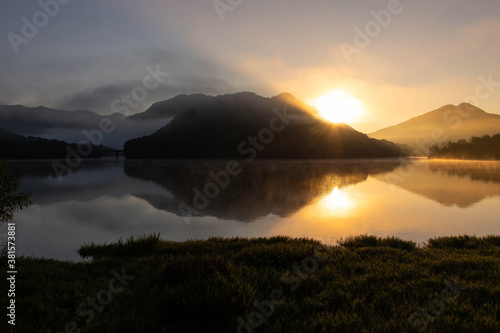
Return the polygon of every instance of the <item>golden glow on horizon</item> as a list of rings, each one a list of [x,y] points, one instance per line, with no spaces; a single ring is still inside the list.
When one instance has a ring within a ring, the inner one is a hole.
[[[350,94],[342,90],[331,90],[311,102],[312,105],[319,111],[321,116],[328,121],[335,123],[348,123],[360,117],[364,111],[363,103],[359,100],[350,96]]]

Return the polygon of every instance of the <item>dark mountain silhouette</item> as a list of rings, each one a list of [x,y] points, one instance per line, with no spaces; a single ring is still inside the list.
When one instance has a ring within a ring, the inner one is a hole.
[[[411,167],[412,173],[407,177],[401,176],[408,174],[408,166],[400,166],[405,169],[400,173],[398,168],[391,174],[376,176],[377,179],[396,185],[404,189],[437,202],[445,206],[469,207],[489,197],[500,196],[500,162],[492,161],[445,161],[434,160],[418,163],[414,163]]]
[[[34,136],[73,143],[77,143],[83,140],[90,140],[83,134],[83,130],[90,132],[94,130],[101,130],[100,123],[104,118],[108,118],[113,130],[106,133],[102,136],[102,142],[93,142],[96,144],[101,144],[110,146],[116,149],[122,149],[125,141],[140,136],[150,134],[166,124],[170,120],[169,118],[157,119],[133,119],[117,113],[109,116],[102,116],[88,110],[69,111],[53,109],[41,106],[37,107],[26,107],[19,105],[12,106],[4,105],[0,105],[0,121],[1,127],[8,130],[13,133],[25,136]],[[96,135],[94,138],[100,139]]]
[[[473,137],[468,140],[463,139],[456,142],[449,142],[441,147],[437,145],[431,147],[429,158],[459,159],[480,160],[500,160],[500,133],[492,136],[487,135],[480,137]]]
[[[48,108],[43,106],[33,107],[26,107],[19,105],[12,106],[4,105],[0,105],[0,122],[3,127],[14,133],[28,135],[42,135],[47,129],[54,128],[79,129],[93,128],[100,121],[102,117],[90,111],[85,110],[73,111],[68,111]]]
[[[498,133],[500,128],[500,115],[488,113],[474,106],[467,103],[463,103],[457,106],[448,105],[409,120],[394,126],[385,128],[370,134],[370,137],[389,140],[397,144],[405,145],[407,152],[416,155],[427,155],[430,147],[436,144],[441,144],[445,142],[471,138],[473,136],[492,135]]]
[[[301,102],[289,94],[282,94],[272,98],[264,98],[251,93],[239,93],[212,97],[202,95],[182,96],[160,103],[138,117],[158,117],[176,114],[171,122],[151,135],[125,142],[125,157],[130,158],[210,159],[224,159],[283,158],[292,159],[315,158],[368,158],[400,156],[401,152],[395,145],[389,142],[372,139],[344,124],[331,124],[319,118],[317,110]],[[168,109],[174,104],[174,112]]]
[[[65,158],[67,152],[65,148],[68,144],[66,142],[55,140],[50,140],[34,137],[26,137],[12,133],[4,129],[0,129],[0,159],[41,159],[45,158],[54,159]]]
[[[218,195],[210,199],[205,207],[192,216],[212,216],[222,219],[232,219],[249,222],[271,214],[283,217],[289,216],[320,197],[331,193],[337,186],[339,189],[365,181],[371,175],[381,174],[393,171],[401,162],[397,159],[381,159],[369,161],[363,160],[320,161],[316,160],[284,161],[255,161],[244,166],[240,174],[230,177],[225,187],[221,187]],[[211,173],[216,174],[226,169],[226,161],[137,161],[125,160],[124,169],[128,177],[154,182],[168,191],[163,195],[156,193],[145,193],[135,195],[144,199],[156,208],[184,216],[179,206],[183,204],[197,210],[194,202],[196,195],[194,188],[204,193],[206,184],[215,183]]]
[[[186,110],[197,107],[200,105],[209,104],[215,97],[201,94],[196,94],[188,95],[182,94],[170,99],[164,101],[158,102],[154,104],[144,112],[135,114],[128,118],[133,119],[148,120],[155,119],[172,118]]]
[[[50,140],[37,137],[26,137],[18,135],[4,129],[0,129],[0,159],[64,159],[68,154],[68,147],[74,151],[77,151],[77,144],[68,144],[67,142],[55,140]],[[101,157],[105,155],[112,155],[116,152],[111,148],[107,147],[100,145],[102,146],[92,146],[92,152],[89,156],[80,156],[92,158]]]

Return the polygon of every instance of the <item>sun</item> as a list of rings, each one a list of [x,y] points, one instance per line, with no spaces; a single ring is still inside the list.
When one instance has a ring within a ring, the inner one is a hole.
[[[326,120],[335,123],[348,123],[360,117],[363,113],[364,106],[361,101],[351,96],[348,92],[341,90],[331,90],[311,102],[311,103],[319,112],[321,116]]]

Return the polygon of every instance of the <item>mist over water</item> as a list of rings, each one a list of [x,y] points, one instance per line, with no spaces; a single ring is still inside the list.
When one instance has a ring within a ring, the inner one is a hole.
[[[421,243],[432,237],[465,234],[486,235],[500,233],[497,217],[500,212],[500,162],[458,162],[390,159],[386,160],[266,161],[257,161],[245,166],[240,174],[231,178],[228,185],[220,190],[217,196],[209,199],[209,205],[186,219],[179,207],[180,203],[194,208],[195,188],[202,193],[205,185],[214,181],[209,172],[222,171],[227,161],[127,161],[110,159],[86,162],[59,182],[50,168],[50,162],[12,162],[12,166],[23,173],[23,187],[33,192],[33,206],[17,214],[15,218],[18,228],[18,254],[69,260],[79,260],[76,250],[85,243],[100,243],[116,241],[121,238],[159,232],[164,239],[178,241],[193,239],[205,239],[213,236],[228,237],[256,237],[280,235],[314,238],[333,245],[341,237],[366,233],[381,236],[391,235]],[[5,232],[6,226],[1,226],[0,232]]]

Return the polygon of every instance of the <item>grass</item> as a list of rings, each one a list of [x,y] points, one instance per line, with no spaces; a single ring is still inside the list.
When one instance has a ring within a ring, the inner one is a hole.
[[[375,236],[365,235],[360,235],[358,236],[351,236],[346,239],[345,240],[341,238],[338,244],[343,247],[351,249],[367,247],[386,247],[399,249],[408,251],[412,251],[417,249],[417,244],[412,241],[407,241],[394,237],[379,238]]]
[[[219,238],[181,242],[162,241],[159,234],[104,245],[88,244],[79,249],[79,255],[92,261],[77,263],[25,257],[17,259],[16,303],[17,307],[16,332],[64,332],[67,323],[72,322],[84,332],[412,332],[500,332],[500,236],[476,237],[472,236],[442,237],[429,240],[425,247],[417,247],[415,243],[391,237],[384,238],[362,235],[339,241],[339,245],[326,247],[316,240],[281,237],[248,239],[239,238],[225,239]],[[85,303],[100,296],[103,305],[93,308]],[[9,332],[11,328],[4,319],[0,331]],[[2,290],[7,290],[5,270],[2,271]],[[126,279],[126,285],[120,284],[113,271]],[[7,294],[2,292],[2,304],[7,304]]]

